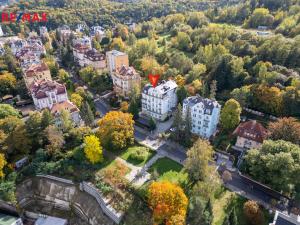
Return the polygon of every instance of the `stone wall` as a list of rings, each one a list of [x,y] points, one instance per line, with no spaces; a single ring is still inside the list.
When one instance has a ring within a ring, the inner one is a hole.
[[[114,225],[113,221],[104,214],[101,207],[95,199],[90,195],[84,192],[80,191],[79,187],[71,182],[66,182],[63,180],[58,180],[54,177],[42,176],[38,176],[26,180],[19,184],[17,188],[17,200],[20,206],[24,211],[34,207],[34,205],[38,204],[43,205],[50,205],[58,209],[67,211],[71,211],[77,215],[91,225]]]

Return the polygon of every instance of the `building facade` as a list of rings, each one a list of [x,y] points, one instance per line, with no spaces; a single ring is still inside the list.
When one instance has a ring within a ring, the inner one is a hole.
[[[74,44],[73,50],[73,54],[75,62],[76,62],[80,65],[82,65],[84,62],[84,56],[86,52],[90,49],[88,46],[80,44],[76,44],[75,46]]]
[[[183,102],[183,117],[185,117],[189,111],[190,115],[192,128],[191,132],[200,136],[207,139],[214,135],[216,132],[219,121],[221,106],[217,101],[201,97],[202,96],[196,95],[198,96],[187,97]]]
[[[54,104],[63,102],[68,100],[67,91],[64,85],[51,80],[40,80],[36,82],[35,82],[30,86],[30,90],[33,100],[35,106],[37,110],[41,110],[45,108],[51,109],[52,108]]]
[[[162,81],[158,86],[154,87],[150,84],[148,84],[143,88],[142,95],[142,113],[150,117],[152,117],[158,120],[163,121],[169,116],[173,113],[172,112],[177,105],[177,94],[176,96],[177,85],[175,81],[170,80],[168,81]]]
[[[107,66],[110,73],[111,75],[112,73],[112,72],[124,65],[124,66],[129,67],[129,61],[128,56],[127,54],[116,50],[114,50],[106,52]]]
[[[267,137],[268,133],[267,129],[263,127],[260,123],[255,120],[251,120],[240,124],[239,125],[232,134],[236,136],[237,136],[237,140],[235,146],[239,148],[247,150],[247,149],[256,148],[260,148],[262,144],[266,137]]]
[[[141,82],[141,78],[139,74],[137,73],[133,67],[128,67],[124,65],[112,72],[111,76],[112,76],[114,90],[117,95],[128,97],[133,89],[136,87],[140,90]]]
[[[63,110],[65,110],[69,112],[72,120],[74,123],[74,124],[78,126],[82,124],[82,120],[80,116],[80,112],[76,105],[71,102],[68,100],[66,101],[60,102],[53,104],[52,108],[50,110],[55,119],[55,122],[56,126],[60,128],[62,123],[62,122],[60,119],[60,115]]]
[[[106,70],[107,68],[105,55],[100,53],[95,49],[91,49],[84,53],[83,60],[79,62],[79,64],[81,67],[86,66],[90,66],[94,68],[96,70],[100,72],[102,72]]]

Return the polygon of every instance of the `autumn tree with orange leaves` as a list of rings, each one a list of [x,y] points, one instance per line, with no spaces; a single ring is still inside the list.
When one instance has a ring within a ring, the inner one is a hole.
[[[107,150],[112,149],[116,150],[123,149],[130,144],[133,144],[134,140],[134,122],[133,117],[131,114],[118,111],[112,111],[107,113],[103,118],[99,120],[98,124],[99,128],[97,132],[97,136],[98,136],[102,144]]]
[[[148,198],[148,202],[150,207],[153,211],[153,216],[154,224],[161,224],[163,223],[167,225],[185,225],[185,220],[188,203],[188,200],[182,189],[178,186],[169,182],[154,182],[149,186]]]

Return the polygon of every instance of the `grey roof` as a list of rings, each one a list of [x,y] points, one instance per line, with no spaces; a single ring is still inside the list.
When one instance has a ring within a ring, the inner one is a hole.
[[[171,80],[167,81],[164,80],[162,81],[155,87],[154,87],[150,84],[146,84],[143,89],[143,93],[148,94],[149,92],[149,90],[154,89],[160,94],[163,95],[167,93],[169,91],[177,88],[177,85],[175,81]]]
[[[297,223],[293,223],[281,217],[278,217],[276,221],[275,225],[294,225]]]
[[[221,107],[219,103],[217,101],[206,98],[201,97],[200,95],[195,95],[197,96],[192,96],[185,99],[183,103],[183,104],[187,104],[189,107],[193,107],[195,105],[199,103],[202,103],[204,106],[205,110],[208,110],[207,113],[210,114],[214,108],[218,108]],[[205,112],[206,114],[206,111]]]
[[[46,217],[39,217],[37,221],[36,220],[35,225],[67,225],[67,220],[59,218],[48,216]]]
[[[110,53],[115,56],[119,56],[126,55],[126,53],[118,51],[119,50],[113,50],[107,53]]]

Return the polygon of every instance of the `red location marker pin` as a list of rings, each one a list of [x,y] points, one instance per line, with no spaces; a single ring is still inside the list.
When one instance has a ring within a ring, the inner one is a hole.
[[[158,83],[160,76],[161,75],[155,74],[157,75],[149,74],[148,76],[149,80],[153,87],[156,87]]]

